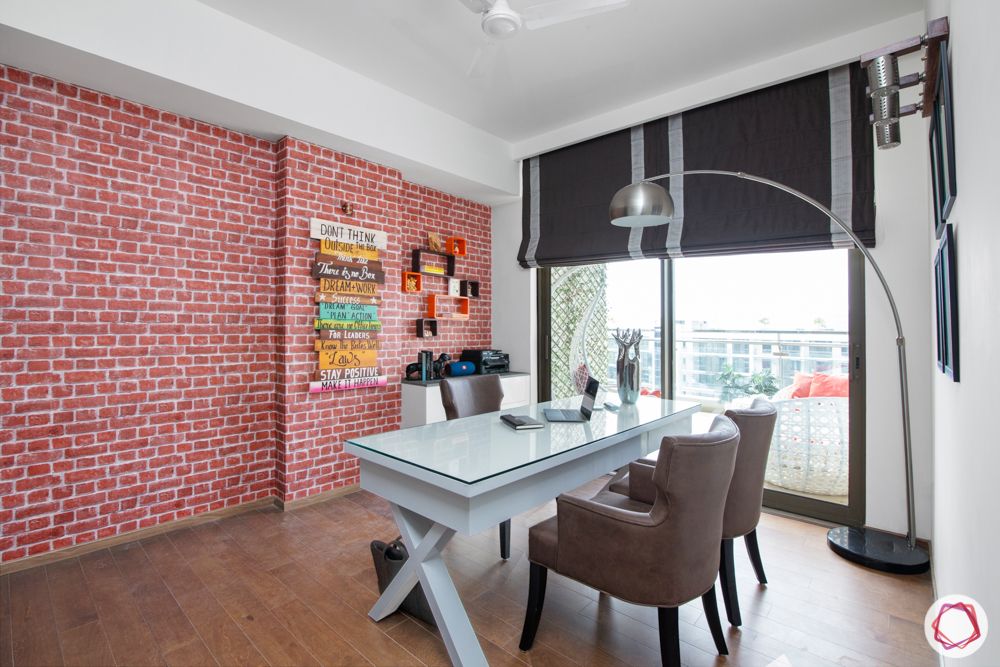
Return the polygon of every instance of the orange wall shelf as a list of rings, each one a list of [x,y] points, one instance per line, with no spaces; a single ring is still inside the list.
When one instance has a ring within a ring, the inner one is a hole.
[[[426,317],[430,318],[445,319],[468,319],[470,312],[470,301],[468,297],[460,296],[454,296],[439,294],[430,294],[428,297]],[[438,308],[441,300],[457,301],[458,308],[456,312],[445,313],[441,312]]]

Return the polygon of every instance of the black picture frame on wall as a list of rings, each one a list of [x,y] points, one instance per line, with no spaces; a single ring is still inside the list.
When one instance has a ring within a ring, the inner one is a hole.
[[[947,42],[943,41],[940,45],[938,75],[935,84],[935,92],[934,107],[931,114],[931,125],[929,142],[931,155],[932,189],[933,193],[936,237],[940,238],[955,201],[957,193],[957,180],[955,164],[954,121]]]
[[[937,115],[932,113],[928,140],[930,154],[931,188],[933,218],[935,237],[940,239],[945,225],[945,221],[941,204],[944,196],[944,190],[941,162],[942,164],[940,137],[940,129],[937,123]]]
[[[937,337],[937,364],[939,369],[955,382],[959,382],[959,332],[957,278],[953,225],[945,223],[935,260],[936,319]]]

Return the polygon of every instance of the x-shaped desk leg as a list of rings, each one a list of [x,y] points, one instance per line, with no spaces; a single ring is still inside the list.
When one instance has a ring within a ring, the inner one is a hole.
[[[455,531],[393,503],[391,509],[409,556],[403,566],[369,612],[371,618],[378,621],[394,613],[418,581],[427,599],[453,665],[460,666],[484,666],[488,665],[478,640],[441,556],[441,551],[454,535]]]

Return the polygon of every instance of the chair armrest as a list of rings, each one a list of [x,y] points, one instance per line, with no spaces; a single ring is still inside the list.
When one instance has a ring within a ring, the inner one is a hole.
[[[563,494],[557,497],[557,510],[560,520],[569,513],[580,517],[580,519],[595,527],[599,526],[601,522],[619,522],[632,525],[647,527],[655,525],[649,514],[644,512],[636,512],[582,498]]]
[[[557,498],[558,520],[557,571],[580,582],[631,601],[643,601],[643,597],[648,595],[650,573],[656,572],[658,564],[665,555],[647,547],[658,522],[648,513],[631,511],[575,497],[562,495]]]
[[[654,504],[656,497],[656,489],[653,479],[653,475],[655,468],[655,464],[641,459],[629,463],[629,468],[628,477],[629,481],[628,494],[631,499],[650,505]]]

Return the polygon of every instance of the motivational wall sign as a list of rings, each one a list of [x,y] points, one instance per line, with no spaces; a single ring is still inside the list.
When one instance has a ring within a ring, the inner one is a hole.
[[[370,305],[377,306],[382,302],[379,296],[362,296],[321,292],[317,292],[314,300],[318,303],[347,303],[361,305]]]
[[[378,317],[378,307],[373,305],[359,305],[347,303],[338,303],[320,302],[319,307],[320,319],[346,320],[361,321],[375,321]]]
[[[328,238],[321,238],[319,254],[333,256],[341,258],[347,258],[372,261],[378,259],[378,250],[370,246],[353,243],[346,243],[336,240]]]
[[[377,321],[358,321],[338,320],[314,319],[314,329],[318,330],[333,329],[360,330],[368,330],[377,331],[381,330],[381,322]]]
[[[388,378],[378,366],[380,321],[378,311],[380,305],[379,286],[385,283],[385,273],[378,253],[388,247],[388,235],[384,232],[312,217],[310,221],[310,236],[320,243],[311,268],[311,276],[319,280],[319,287],[315,296],[318,312],[312,323],[317,335],[314,346],[318,361],[318,369],[309,385],[309,392],[316,393],[361,388],[386,386]]]
[[[315,239],[335,241],[343,243],[364,246],[369,249],[382,250],[387,249],[388,241],[387,233],[377,230],[372,230],[336,222],[328,221],[312,217],[310,225],[310,236]]]
[[[370,282],[382,284],[385,282],[383,272],[379,263],[363,264],[351,264],[322,261],[315,261],[312,266],[312,278],[340,279],[346,281]]]
[[[343,294],[361,296],[378,296],[378,282],[359,282],[347,280],[324,278],[320,278],[320,291],[322,292]]]
[[[319,366],[320,370],[372,367],[377,364],[377,350],[321,350],[319,353]]]
[[[314,349],[318,352],[322,350],[376,350],[380,349],[378,340],[330,340],[316,339],[314,342]]]

